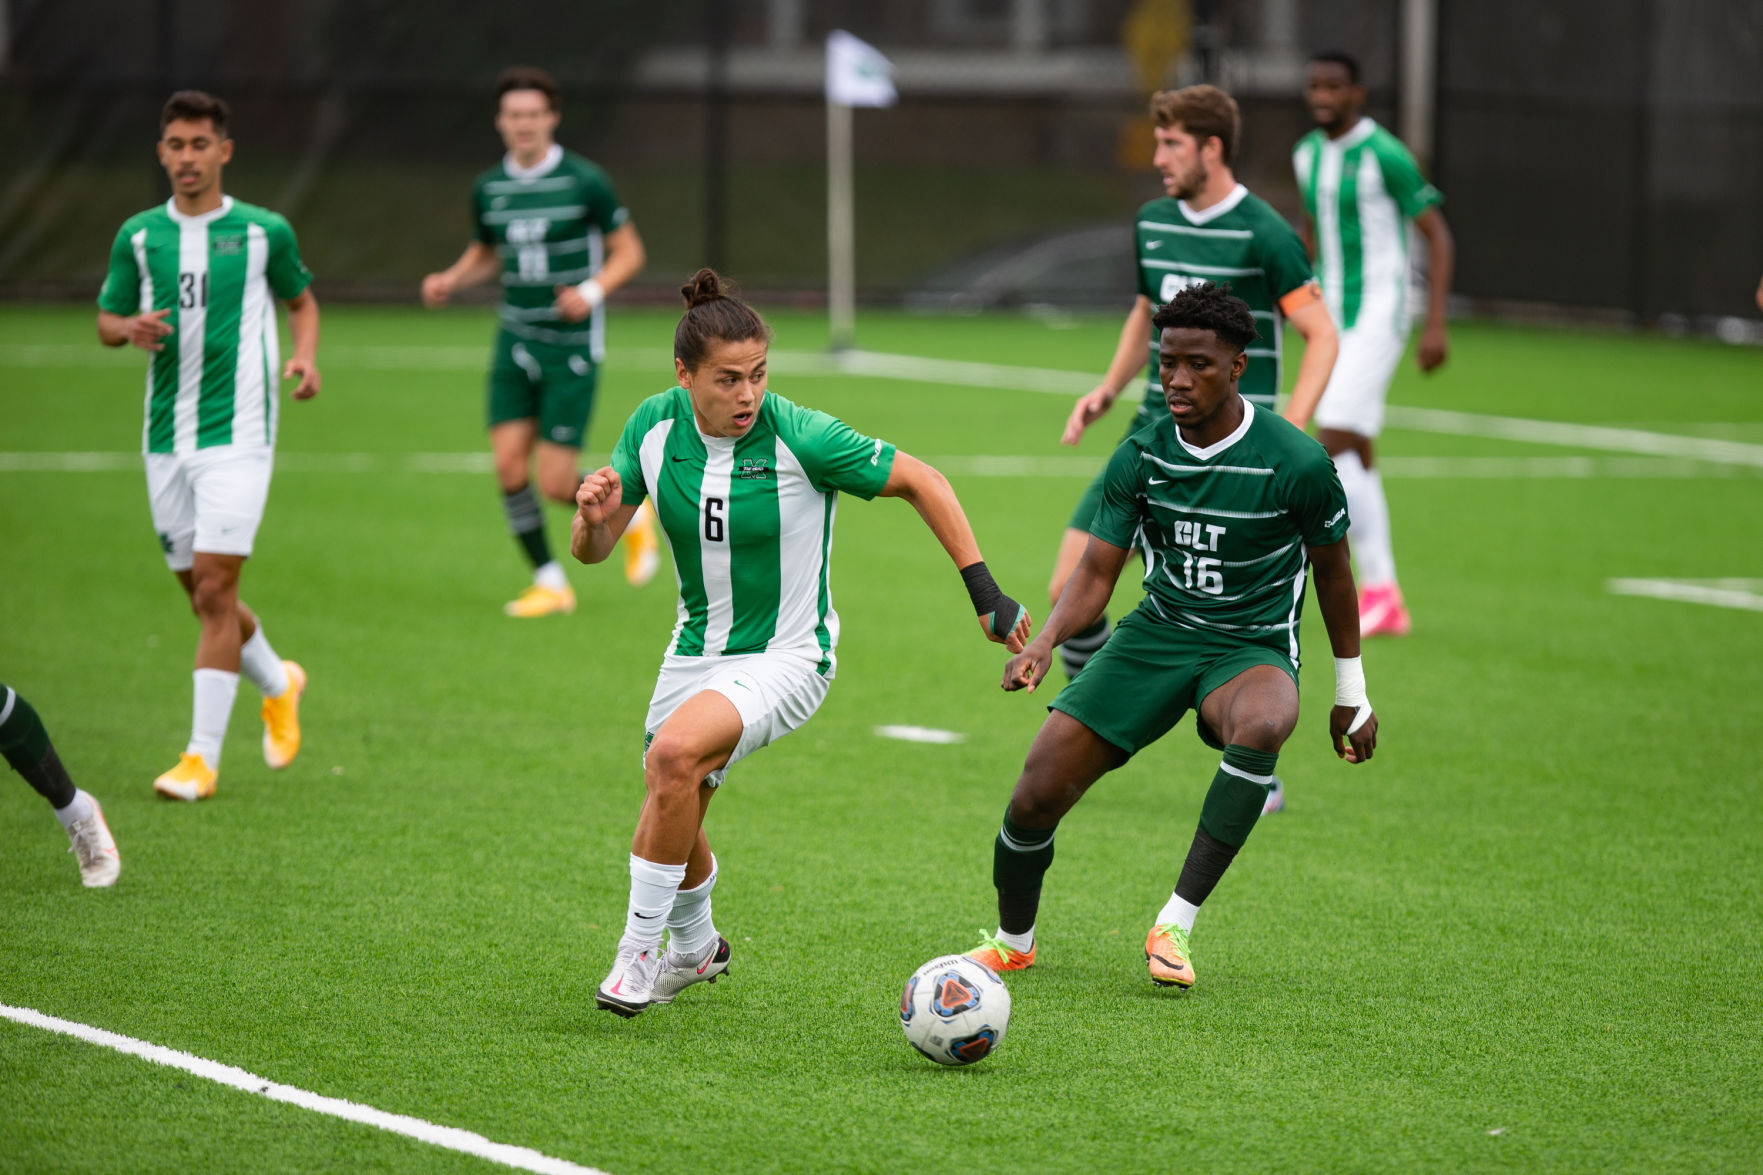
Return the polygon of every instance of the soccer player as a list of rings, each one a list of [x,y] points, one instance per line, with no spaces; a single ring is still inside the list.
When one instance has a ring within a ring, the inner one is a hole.
[[[1000,928],[970,954],[995,970],[1020,970],[1035,963],[1036,919],[1043,878],[1053,859],[1055,827],[1092,784],[1168,731],[1191,708],[1199,738],[1222,754],[1174,892],[1155,918],[1144,948],[1154,982],[1186,988],[1195,982],[1188,941],[1198,912],[1261,816],[1278,755],[1299,717],[1299,623],[1309,563],[1335,660],[1337,692],[1327,727],[1338,756],[1357,764],[1374,753],[1378,723],[1365,696],[1344,497],[1323,447],[1288,421],[1249,401],[1239,390],[1259,325],[1248,305],[1213,284],[1181,289],[1154,315],[1164,413],[1125,441],[1111,457],[1083,556],[1042,631],[1005,669],[1003,688],[1033,690],[1048,672],[1053,647],[1101,614],[1135,544],[1144,552],[1146,594],[1075,681],[1054,699],[1017,782],[993,848]]]
[[[1318,262],[1324,296],[1340,332],[1340,354],[1314,417],[1320,440],[1334,460],[1350,507],[1352,547],[1359,563],[1361,635],[1407,635],[1412,623],[1397,583],[1386,498],[1374,460],[1374,443],[1381,430],[1388,386],[1405,349],[1412,317],[1407,300],[1409,225],[1426,239],[1431,293],[1416,357],[1423,373],[1437,369],[1447,357],[1446,305],[1454,261],[1454,242],[1439,205],[1444,197],[1423,178],[1412,154],[1393,134],[1362,113],[1367,98],[1356,60],[1343,52],[1319,52],[1307,66],[1305,96],[1317,126],[1294,147],[1294,165],[1306,212],[1305,241]]]
[[[1292,227],[1270,206],[1233,178],[1232,165],[1241,128],[1236,101],[1217,87],[1200,85],[1153,95],[1150,104],[1155,140],[1153,159],[1167,196],[1147,203],[1138,212],[1134,233],[1138,291],[1102,384],[1077,400],[1063,429],[1062,444],[1076,445],[1088,427],[1102,417],[1149,363],[1152,372],[1136,414],[1123,435],[1130,436],[1165,414],[1155,375],[1158,342],[1150,324],[1154,308],[1188,285],[1225,278],[1249,305],[1260,329],[1260,341],[1249,348],[1239,393],[1259,407],[1273,409],[1281,381],[1281,317],[1288,318],[1306,343],[1286,415],[1302,428],[1322,393],[1336,354],[1335,332],[1314,280],[1304,244]],[[1060,545],[1047,593],[1056,601],[1086,548],[1090,522],[1102,497],[1103,475],[1099,473],[1076,505]],[[1060,652],[1066,673],[1074,678],[1108,638],[1108,619],[1104,613],[1065,639]]]
[[[606,173],[589,160],[563,149],[553,138],[560,119],[560,90],[542,68],[512,67],[498,79],[496,127],[508,150],[501,162],[477,178],[471,199],[475,238],[451,267],[423,278],[421,296],[428,307],[443,307],[457,290],[499,278],[502,289],[498,329],[488,381],[488,432],[508,525],[532,567],[533,583],[503,609],[510,616],[529,618],[574,611],[575,595],[549,546],[531,472],[536,451],[538,491],[551,500],[572,505],[581,479],[579,456],[585,439],[604,352],[604,300],[639,273],[645,262],[644,244]],[[626,579],[640,587],[656,573],[660,549],[647,511],[627,532],[625,560]]]
[[[653,502],[680,577],[678,617],[646,718],[645,795],[632,846],[627,922],[613,965],[595,996],[598,1006],[629,1018],[727,970],[731,950],[711,921],[717,863],[701,825],[707,806],[732,764],[803,725],[822,703],[835,673],[839,621],[830,599],[828,562],[838,495],[899,497],[911,504],[958,566],[986,637],[1018,652],[1031,630],[1026,609],[1002,593],[987,569],[958,499],[941,473],[881,440],[862,435],[833,418],[767,392],[769,328],[751,307],[728,294],[716,272],[704,268],[681,290],[689,306],[674,335],[678,387],[645,400],[628,419],[609,466],[588,475],[579,491],[571,552],[586,564],[604,560],[645,497]]]
[[[178,764],[154,780],[159,795],[189,802],[209,797],[216,790],[221,748],[242,671],[263,696],[263,754],[270,768],[286,768],[302,742],[297,707],[307,679],[302,667],[275,654],[256,615],[238,598],[239,578],[264,512],[271,475],[277,414],[277,370],[283,379],[299,378],[291,397],[303,401],[319,393],[319,310],[291,228],[282,216],[222,194],[222,170],[233,154],[226,102],[200,91],[180,91],[162,109],[158,158],[172,181],[172,198],[125,221],[116,238],[98,304],[97,331],[105,346],[135,345],[149,352],[143,442],[151,516],[168,565],[184,588],[201,626],[195,659],[192,734]],[[280,364],[275,304],[285,301],[294,353]]]
[[[72,783],[34,707],[13,689],[0,682],[0,754],[51,806],[71,841],[69,851],[75,854],[85,887],[106,887],[115,884],[120,871],[120,856],[97,799]]]

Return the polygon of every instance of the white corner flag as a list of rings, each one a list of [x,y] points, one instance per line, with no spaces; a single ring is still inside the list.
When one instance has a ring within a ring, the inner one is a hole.
[[[894,104],[897,96],[893,82],[894,66],[880,51],[848,32],[836,30],[828,34],[826,83],[828,103],[857,107],[886,107]]]
[[[828,144],[828,197],[829,319],[831,346],[837,352],[854,348],[854,241],[852,107],[888,107],[898,99],[893,82],[894,66],[880,51],[846,31],[835,30],[827,37],[826,82]]]

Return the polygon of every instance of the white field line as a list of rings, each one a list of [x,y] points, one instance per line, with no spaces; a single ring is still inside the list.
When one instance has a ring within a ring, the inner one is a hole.
[[[1529,419],[1406,406],[1390,406],[1385,418],[1393,428],[1458,436],[1463,435],[1763,468],[1763,445],[1637,429]],[[1074,396],[1092,389],[1098,380],[1091,373],[862,351],[836,353],[779,349],[770,352],[774,370],[783,374],[839,374]],[[487,362],[488,343],[478,347],[342,346],[325,351],[326,365],[367,370],[479,370]],[[92,346],[65,344],[0,344],[0,366],[140,366],[141,358]],[[654,348],[610,348],[609,359],[619,365],[664,368],[668,354]]]
[[[1744,610],[1763,611],[1763,580],[1735,578],[1695,579],[1631,579],[1607,580],[1607,589],[1614,594],[1646,597]]]
[[[250,1093],[319,1113],[367,1125],[446,1149],[476,1156],[505,1166],[546,1175],[607,1175],[602,1171],[548,1156],[528,1148],[493,1142],[473,1132],[444,1126],[268,1081],[239,1068],[32,1010],[0,1004],[0,1016],[34,1027],[61,1033]]]
[[[1763,468],[1678,458],[1565,456],[1561,457],[1384,457],[1377,464],[1385,477],[1406,480],[1600,480],[1738,478],[1763,477]],[[279,452],[274,460],[277,474],[488,475],[494,467],[488,452],[350,453]],[[1105,457],[1054,454],[1041,456],[968,454],[924,458],[947,476],[965,478],[1052,478],[1091,479],[1103,466]],[[109,451],[0,452],[0,473],[140,473],[143,464],[140,453]],[[586,453],[583,462],[592,469],[610,460],[608,454]]]
[[[966,736],[959,732],[914,725],[885,724],[874,727],[874,732],[877,736],[901,741],[940,745],[952,745],[966,742]]]

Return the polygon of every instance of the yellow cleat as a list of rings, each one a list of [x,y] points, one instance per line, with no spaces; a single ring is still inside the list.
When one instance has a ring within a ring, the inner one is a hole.
[[[1193,985],[1195,977],[1189,956],[1189,934],[1173,923],[1153,926],[1147,936],[1145,951],[1151,980],[1161,986],[1173,986],[1186,989]]]
[[[653,511],[646,500],[638,508],[624,534],[624,557],[626,579],[632,586],[641,587],[652,579],[660,565],[660,541],[657,535]]]
[[[211,797],[217,789],[217,774],[199,753],[186,752],[181,754],[177,766],[159,776],[154,782],[154,791],[164,798],[192,802]]]
[[[272,769],[282,769],[291,764],[300,749],[301,733],[298,717],[299,702],[307,683],[307,676],[302,667],[293,661],[283,660],[291,685],[280,697],[262,699],[261,716],[265,727],[262,746],[265,762]]]
[[[557,591],[534,584],[525,589],[519,597],[503,606],[506,615],[519,618],[534,618],[559,613],[566,614],[574,612],[576,600],[573,590],[567,587]]]

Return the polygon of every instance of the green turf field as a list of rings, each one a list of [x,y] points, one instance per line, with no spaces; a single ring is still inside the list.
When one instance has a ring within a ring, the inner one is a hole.
[[[1009,979],[1015,1014],[1001,1052],[969,1070],[936,1069],[906,1047],[895,1019],[900,983],[925,958],[971,946],[994,922],[990,841],[1045,700],[997,690],[1002,653],[979,638],[956,572],[905,504],[844,502],[832,579],[844,628],[838,683],[810,726],[735,768],[707,823],[722,864],[716,920],[736,948],[731,978],[626,1023],[592,1007],[623,918],[644,711],[674,610],[667,574],[633,592],[613,565],[572,570],[582,607],[573,618],[515,623],[499,612],[524,579],[483,454],[480,381],[492,326],[486,314],[327,308],[319,399],[284,407],[281,462],[244,591],[277,647],[310,671],[302,756],[283,774],[261,765],[255,691],[240,688],[216,799],[194,807],[157,802],[149,787],[187,738],[194,625],[157,551],[139,471],[141,357],[98,348],[87,309],[4,308],[0,324],[0,677],[35,702],[77,781],[103,800],[125,864],[114,890],[85,892],[48,806],[9,772],[0,781],[0,1001],[168,1046],[281,1082],[613,1172],[1262,1170],[1740,1170],[1763,1166],[1762,887],[1763,612],[1611,593],[1610,579],[1726,579],[1733,599],[1763,596],[1763,355],[1705,344],[1464,325],[1445,372],[1426,381],[1404,366],[1383,454],[1413,637],[1367,645],[1367,681],[1383,725],[1376,760],[1349,768],[1328,752],[1329,659],[1313,601],[1307,611],[1304,719],[1281,761],[1288,811],[1264,821],[1199,920],[1192,993],[1153,989],[1139,947],[1178,870],[1216,760],[1184,725],[1094,790],[1063,825],[1042,911],[1039,966]],[[0,1019],[0,1171],[496,1171],[488,1162],[239,1092],[70,1038]],[[821,321],[779,313],[773,387],[949,469],[994,572],[1042,618],[1051,554],[1072,502],[1125,419],[1104,421],[1070,461],[1055,444],[1070,397],[1021,389],[813,373]],[[874,351],[1074,371],[1101,369],[1119,323],[864,316],[859,341]],[[590,448],[604,452],[636,401],[671,384],[668,315],[618,314]],[[1490,416],[1573,423],[1547,444],[1500,438]],[[954,729],[966,742],[937,747],[876,738],[881,722]]]

